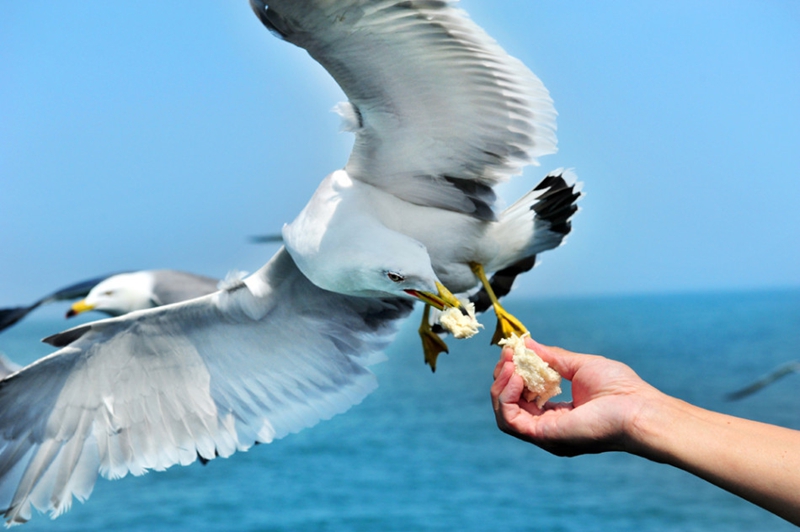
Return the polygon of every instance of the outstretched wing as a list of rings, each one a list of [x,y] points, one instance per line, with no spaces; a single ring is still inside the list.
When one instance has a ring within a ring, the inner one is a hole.
[[[495,199],[489,187],[520,171],[522,166],[556,150],[555,122],[556,114],[547,90],[530,70],[506,52],[450,0],[251,0],[251,6],[265,25],[286,40],[306,49],[336,80],[351,101],[338,108],[357,136],[346,170],[350,176],[379,186],[408,201],[484,216],[483,206]]]
[[[397,320],[411,312],[411,301],[352,298],[320,290],[300,274],[289,255],[282,249],[267,265],[239,285],[195,300],[133,313],[80,326],[46,339],[61,350],[0,381],[0,505],[8,522],[23,522],[31,517],[31,506],[57,515],[69,508],[73,495],[82,501],[90,495],[98,473],[110,478],[191,463],[199,456],[206,460],[247,449],[256,442],[268,442],[349,409],[376,387],[374,376],[365,368],[389,341]]]

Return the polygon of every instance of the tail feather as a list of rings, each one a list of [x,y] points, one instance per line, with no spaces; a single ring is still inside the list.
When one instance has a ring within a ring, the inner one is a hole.
[[[549,224],[549,231],[566,236],[571,230],[571,218],[578,210],[576,203],[581,195],[577,182],[573,181],[571,185],[564,179],[565,172],[556,175],[550,174],[533,190],[546,190],[531,207],[537,218]]]

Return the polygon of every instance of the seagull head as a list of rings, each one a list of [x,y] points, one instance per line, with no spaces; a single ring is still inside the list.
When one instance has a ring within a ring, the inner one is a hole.
[[[321,288],[346,295],[362,297],[397,297],[418,299],[441,310],[460,306],[458,299],[439,281],[433,269],[427,249],[422,243],[401,233],[389,230],[377,224],[362,224],[352,232],[328,231],[327,237],[314,246],[304,246],[303,238],[308,234],[284,230],[285,245],[299,268],[310,281]],[[358,234],[360,238],[349,238],[353,234]]]
[[[72,317],[84,312],[94,310],[103,312],[112,316],[117,316],[137,310],[149,308],[157,305],[153,298],[153,279],[149,272],[142,271],[131,273],[114,275],[102,281],[93,287],[84,299],[73,304],[66,315],[67,318]]]
[[[460,302],[438,279],[432,267],[430,258],[424,245],[404,235],[396,234],[392,238],[383,240],[380,245],[352,254],[343,269],[339,270],[340,282],[340,292],[342,285],[352,295],[359,295],[371,297],[398,297],[418,299],[440,310],[460,306]]]

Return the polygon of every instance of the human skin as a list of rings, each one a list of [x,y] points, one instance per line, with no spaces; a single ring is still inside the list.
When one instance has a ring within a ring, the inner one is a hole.
[[[521,396],[525,385],[520,376],[515,374],[511,349],[505,348],[495,369],[491,395],[498,426],[501,430],[559,456],[571,456],[612,451],[626,452],[680,468],[764,508],[796,525],[800,525],[800,431],[735,417],[703,409],[663,393],[644,381],[629,366],[600,356],[574,353],[557,347],[543,346],[527,337],[526,344],[566,379],[572,381],[572,402],[548,402],[541,410]]]

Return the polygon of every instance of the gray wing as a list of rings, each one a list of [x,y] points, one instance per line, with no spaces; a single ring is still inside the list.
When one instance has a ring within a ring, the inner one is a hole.
[[[218,290],[219,280],[191,273],[173,270],[151,270],[154,279],[153,292],[155,302],[159,305],[165,305],[180,302],[210,294]]]
[[[338,107],[357,137],[346,170],[350,176],[377,185],[408,201],[484,216],[483,206],[494,199],[489,187],[516,173],[539,156],[556,152],[555,111],[547,90],[536,76],[518,60],[510,56],[450,0],[251,0],[251,5],[263,24],[286,40],[307,50],[336,80],[351,102]]]
[[[57,515],[69,508],[73,496],[82,501],[90,495],[98,473],[110,479],[192,462],[199,456],[206,460],[247,449],[256,442],[268,442],[327,419],[361,401],[376,385],[374,376],[366,368],[392,337],[397,320],[412,311],[411,301],[352,298],[320,290],[301,275],[288,254],[282,249],[267,265],[236,287],[183,303],[141,311],[80,326],[46,339],[61,350],[0,381],[0,506],[8,523],[23,522],[31,517],[31,507]]]

